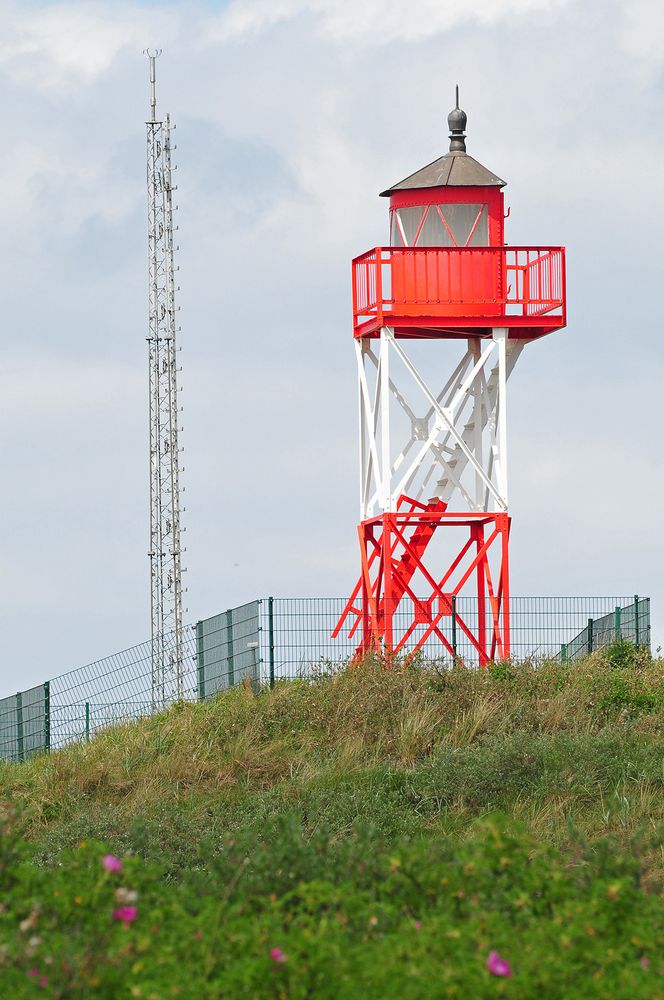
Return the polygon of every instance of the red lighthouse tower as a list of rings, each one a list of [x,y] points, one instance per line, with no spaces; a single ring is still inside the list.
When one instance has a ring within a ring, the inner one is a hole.
[[[373,248],[353,261],[353,322],[358,374],[360,434],[360,575],[333,634],[345,628],[357,639],[357,653],[415,651],[432,642],[454,656],[458,630],[479,666],[510,655],[506,383],[524,346],[565,325],[565,255],[562,247],[510,247],[504,243],[504,182],[465,152],[466,114],[458,107],[458,87],[456,107],[449,115],[450,147],[446,154],[382,193],[389,198],[390,246]],[[442,352],[449,358],[449,377],[430,386],[429,361]],[[477,599],[473,603],[459,600],[469,594]]]

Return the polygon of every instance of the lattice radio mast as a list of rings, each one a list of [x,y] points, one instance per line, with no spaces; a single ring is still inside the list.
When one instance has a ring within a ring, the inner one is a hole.
[[[147,123],[148,245],[149,251],[149,333],[147,338],[149,355],[150,469],[150,551],[152,668],[152,698],[155,706],[183,696],[183,622],[179,467],[176,323],[174,245],[173,203],[171,126],[169,116],[158,121],[156,110],[156,60],[162,50],[145,50],[150,70],[150,118]]]

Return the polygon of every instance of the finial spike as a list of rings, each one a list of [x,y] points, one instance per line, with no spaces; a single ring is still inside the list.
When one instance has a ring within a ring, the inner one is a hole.
[[[450,152],[455,153],[466,153],[465,138],[465,130],[467,122],[467,115],[459,108],[459,86],[457,83],[456,88],[456,106],[448,116],[448,125],[450,132]]]
[[[156,60],[162,53],[162,49],[155,49],[145,48],[142,53],[149,59],[150,77],[150,97],[151,121],[156,121]]]

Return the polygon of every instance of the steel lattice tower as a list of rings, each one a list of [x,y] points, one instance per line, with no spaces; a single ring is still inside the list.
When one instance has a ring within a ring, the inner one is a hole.
[[[157,120],[155,62],[161,51],[145,50],[150,69],[150,118],[147,122],[148,247],[149,251],[149,333],[147,338],[149,355],[150,471],[150,551],[152,670],[152,700],[158,705],[183,696],[183,624],[178,423],[179,413],[178,407],[175,285],[172,164],[171,123],[168,115],[162,120]]]

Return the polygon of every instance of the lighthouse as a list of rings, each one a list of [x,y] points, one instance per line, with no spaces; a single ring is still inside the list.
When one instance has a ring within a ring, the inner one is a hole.
[[[458,87],[455,108],[448,114],[449,152],[381,193],[389,202],[389,246],[375,247],[352,261],[353,333],[358,378],[359,424],[359,540],[360,574],[332,635],[345,631],[357,641],[356,655],[413,653],[423,649],[456,658],[458,636],[478,666],[510,657],[508,452],[507,445],[507,384],[523,348],[566,325],[565,248],[508,246],[505,242],[504,181],[467,152],[467,116],[459,106]],[[446,376],[433,382],[431,372],[440,370],[441,357]]]

